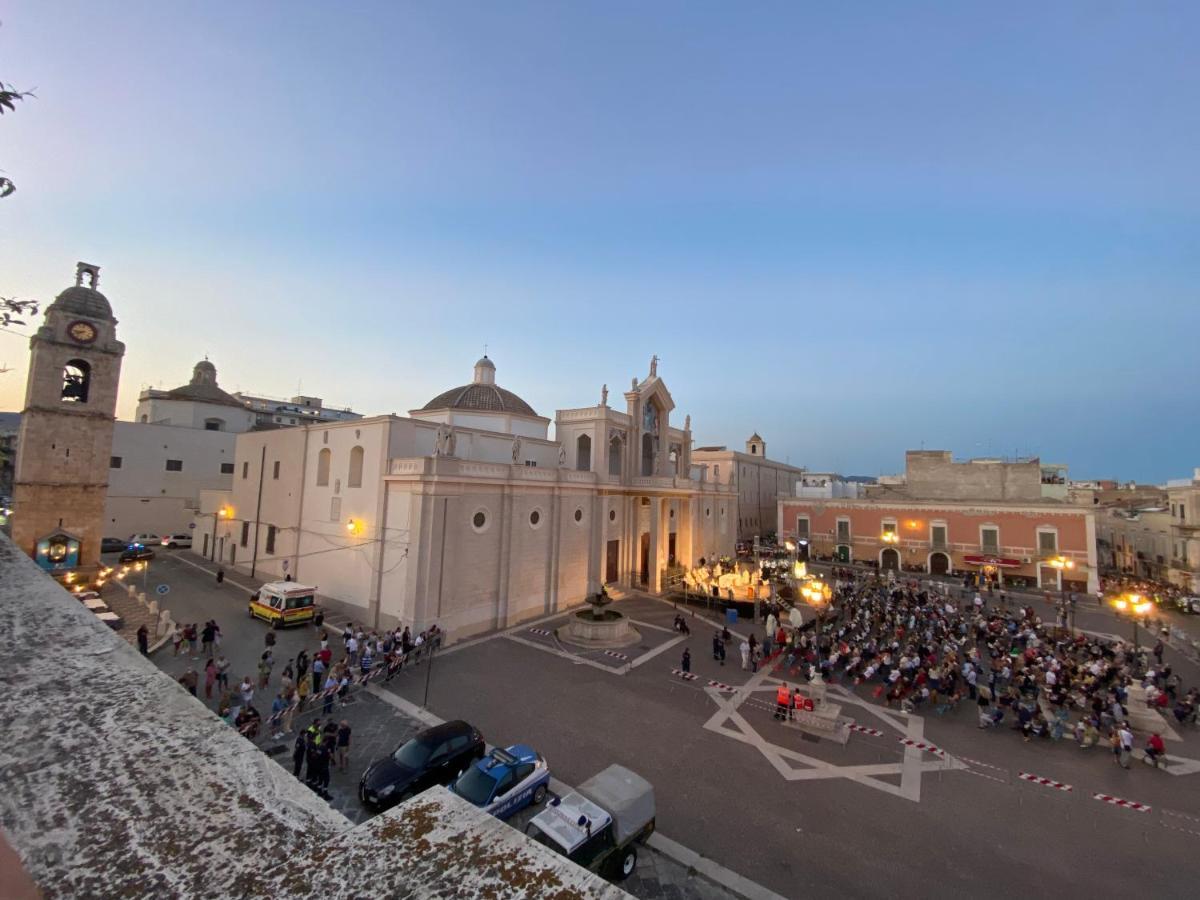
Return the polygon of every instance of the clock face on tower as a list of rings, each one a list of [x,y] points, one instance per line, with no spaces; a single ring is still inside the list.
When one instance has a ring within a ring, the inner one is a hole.
[[[96,338],[98,333],[94,325],[84,321],[75,321],[68,326],[68,333],[72,340],[78,343],[85,344],[91,344]]]

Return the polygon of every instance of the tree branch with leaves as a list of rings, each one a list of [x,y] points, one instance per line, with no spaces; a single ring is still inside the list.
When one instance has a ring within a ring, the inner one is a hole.
[[[11,85],[0,81],[0,115],[15,111],[16,103],[35,96],[32,91],[20,91]],[[12,194],[16,188],[12,180],[0,174],[0,198],[6,197]]]
[[[22,326],[27,324],[21,316],[35,316],[38,311],[38,302],[31,300],[22,300],[0,296],[0,327],[6,328],[13,325]]]

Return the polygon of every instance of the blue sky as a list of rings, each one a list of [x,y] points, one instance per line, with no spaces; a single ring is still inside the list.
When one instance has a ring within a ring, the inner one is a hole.
[[[486,342],[502,383],[542,412],[596,403],[602,382],[618,395],[656,352],[680,414],[691,413],[698,443],[739,445],[757,429],[774,456],[817,468],[868,474],[901,470],[905,448],[949,448],[959,456],[1028,453],[1070,464],[1073,476],[1165,480],[1200,466],[1197,335],[1200,285],[1200,6],[1194,3],[454,3],[73,3],[9,0],[0,27],[0,78],[39,95],[0,121],[0,165],[19,187],[0,207],[0,294],[49,299],[72,280],[76,259],[98,263],[128,347],[118,414],[131,416],[141,386],[183,384],[195,360],[209,354],[224,386],[289,396],[300,389],[368,413],[405,412],[468,377]],[[0,408],[21,408],[24,338],[0,333]]]

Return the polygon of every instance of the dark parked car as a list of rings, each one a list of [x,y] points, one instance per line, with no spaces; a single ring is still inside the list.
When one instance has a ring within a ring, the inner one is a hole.
[[[464,721],[451,721],[421,732],[389,755],[370,764],[360,778],[359,797],[364,806],[382,811],[435,785],[450,785],[476,760],[482,758],[485,752],[485,743],[479,731]]]
[[[119,563],[125,563],[153,559],[155,555],[152,549],[139,545],[134,545],[122,552],[119,558]]]
[[[108,537],[103,537],[101,541],[101,553],[122,552],[129,546],[126,540],[120,538]]]

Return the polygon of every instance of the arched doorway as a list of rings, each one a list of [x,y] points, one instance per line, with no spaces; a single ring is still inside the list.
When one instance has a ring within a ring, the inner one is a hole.
[[[898,571],[900,567],[900,556],[897,550],[893,548],[884,548],[880,554],[880,570],[894,570]]]
[[[928,570],[930,574],[937,575],[949,574],[950,570],[950,562],[948,557],[945,553],[939,552],[935,552],[930,555],[928,562]]]

